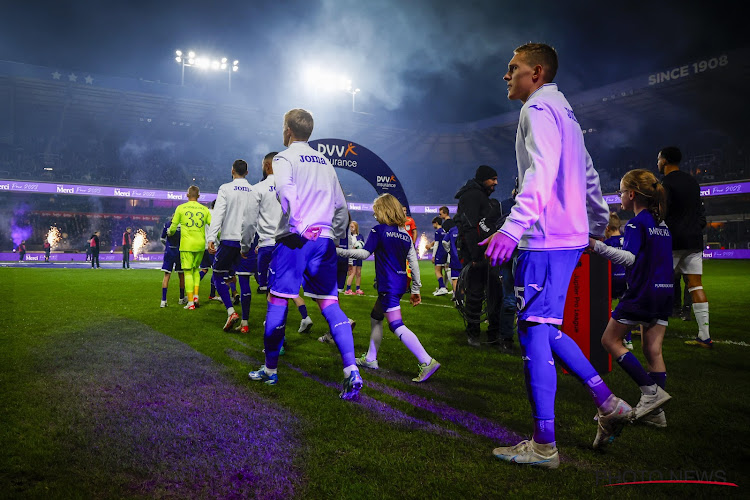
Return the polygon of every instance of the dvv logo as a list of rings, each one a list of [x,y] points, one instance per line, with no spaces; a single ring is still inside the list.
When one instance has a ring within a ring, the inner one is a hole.
[[[387,176],[382,176],[378,175],[376,178],[376,186],[387,189],[396,187],[396,180],[395,175]]]
[[[351,142],[349,142],[346,146],[342,144],[335,144],[319,143],[317,146],[318,151],[326,156],[329,160],[332,166],[336,167],[351,168],[357,168],[357,161],[354,157],[358,156],[356,149],[357,145]]]

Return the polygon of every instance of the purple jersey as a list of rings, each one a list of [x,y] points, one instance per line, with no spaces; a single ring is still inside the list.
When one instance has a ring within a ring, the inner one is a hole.
[[[458,253],[457,245],[458,237],[458,226],[454,226],[448,231],[444,237],[444,241],[450,242],[450,249],[449,253],[450,259],[450,268],[453,270],[462,270],[462,265]]]
[[[413,248],[412,239],[405,230],[396,226],[390,226],[383,224],[378,224],[371,230],[363,249],[375,254],[375,270],[379,293],[387,293],[402,294],[407,291],[407,282],[406,263],[409,250]]]
[[[635,255],[635,260],[632,266],[626,268],[626,276],[627,288],[617,308],[625,318],[644,319],[665,319],[672,313],[673,293],[672,247],[671,235],[667,226],[663,222],[657,226],[651,213],[647,210],[643,210],[626,224],[622,249]]]
[[[161,239],[165,246],[165,253],[171,249],[179,251],[180,241],[180,228],[178,227],[173,235],[169,236],[168,234],[168,230],[172,220],[171,217],[165,224],[162,231]]]
[[[612,298],[620,298],[626,289],[625,269],[626,269],[624,265],[612,263],[611,266],[611,292]],[[616,235],[609,238],[604,241],[605,244],[611,247],[619,249],[623,249],[624,236],[620,235]]]

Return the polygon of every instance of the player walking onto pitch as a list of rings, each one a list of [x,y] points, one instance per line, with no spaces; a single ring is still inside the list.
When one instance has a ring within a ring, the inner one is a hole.
[[[247,327],[240,332],[247,332],[250,305],[251,298],[250,275],[254,273],[254,259],[241,259],[240,254],[240,242],[242,238],[243,215],[252,198],[252,187],[246,179],[248,168],[246,161],[239,159],[233,162],[231,170],[232,182],[223,184],[219,189],[207,238],[209,252],[216,255],[213,266],[213,281],[227,311],[228,316],[223,328],[227,333],[242,319],[242,326]],[[242,318],[235,312],[228,284],[233,272],[238,276],[240,283]],[[218,233],[221,233],[221,243],[217,249]]]
[[[185,274],[185,286],[187,290],[188,302],[185,309],[194,310],[198,305],[198,300],[200,281],[200,264],[205,246],[205,226],[211,222],[211,214],[207,208],[198,202],[200,191],[198,186],[191,185],[187,192],[188,202],[180,205],[176,208],[170,227],[167,232],[167,237],[175,234],[179,225],[181,229],[180,242],[180,259],[182,268]]]
[[[446,232],[442,227],[443,218],[439,217],[435,217],[432,221],[433,227],[435,229],[434,240],[429,248],[433,250],[433,254],[432,261],[434,265],[435,275],[439,285],[432,295],[439,296],[449,293],[446,287],[444,277],[444,268],[446,264],[448,255],[442,243],[444,237]]]
[[[627,223],[622,249],[611,247],[590,237],[589,248],[618,264],[625,266],[627,287],[621,300],[613,312],[602,338],[602,344],[624,370],[639,386],[642,392],[640,400],[632,414],[632,418],[657,427],[666,427],[666,416],[660,407],[670,399],[670,395],[665,391],[666,369],[662,354],[662,344],[673,302],[672,243],[671,233],[662,219],[666,206],[666,195],[663,187],[652,173],[646,170],[631,170],[621,180],[619,192],[624,210],[633,210],[636,216]],[[649,373],[645,371],[636,357],[623,345],[622,340],[636,323],[644,326],[642,337],[643,352],[648,363]]]
[[[179,226],[173,235],[168,236],[168,230],[171,224],[171,218],[164,225],[161,236],[161,242],[165,245],[162,269],[164,272],[164,276],[162,284],[162,297],[160,307],[163,308],[168,306],[167,299],[167,293],[168,285],[172,271],[177,271],[179,278],[180,295],[179,304],[183,305],[187,303],[187,297],[185,297],[185,280],[180,261],[180,239],[181,231]]]
[[[347,276],[346,281],[346,295],[364,295],[364,293],[361,289],[361,271],[363,263],[361,259],[349,259]],[[364,245],[364,240],[359,231],[359,224],[355,221],[351,221],[349,225],[350,234],[349,235],[349,248],[361,249]],[[354,281],[356,286],[356,291],[351,290],[352,281]]]
[[[337,254],[352,258],[365,259],[375,252],[375,266],[378,289],[378,296],[371,313],[371,333],[369,351],[356,360],[357,365],[378,370],[377,352],[383,337],[383,318],[387,319],[391,330],[418,359],[419,373],[413,382],[424,382],[442,366],[427,353],[417,337],[402,321],[400,300],[407,288],[406,267],[407,259],[412,270],[411,291],[410,301],[414,307],[421,302],[420,290],[421,284],[417,255],[410,237],[404,227],[406,221],[399,201],[391,194],[383,194],[374,201],[373,209],[378,225],[371,230],[363,249],[337,249]]]
[[[558,67],[557,53],[552,47],[542,44],[526,44],[516,49],[505,74],[509,99],[522,101],[516,141],[516,152],[520,185],[515,204],[499,231],[482,243],[488,245],[486,253],[494,266],[511,259],[515,248],[519,248],[515,280],[518,309],[518,336],[522,348],[527,389],[533,412],[535,427],[533,438],[513,446],[496,448],[492,453],[500,460],[549,468],[559,467],[559,456],[555,441],[554,420],[554,402],[557,385],[557,376],[553,353],[588,387],[598,408],[598,430],[593,445],[597,449],[611,442],[628,421],[631,407],[612,393],[573,340],[554,326],[562,324],[565,299],[572,273],[584,249],[588,246],[589,234],[602,238],[608,219],[608,207],[602,196],[598,174],[585,147],[582,132],[570,105],[553,81]]]
[[[276,385],[278,380],[277,369],[279,353],[284,336],[288,299],[297,297],[302,285],[306,295],[316,299],[322,314],[329,324],[331,333],[340,352],[343,363],[345,380],[339,396],[343,399],[355,399],[364,385],[355,361],[351,324],[339,306],[336,273],[337,260],[334,239],[346,233],[348,218],[345,198],[334,169],[326,158],[309,146],[307,142],[313,130],[313,117],[307,110],[294,109],[284,114],[283,141],[288,149],[276,155],[273,161],[276,189],[283,213],[276,235],[276,244],[269,269],[269,293],[264,335],[265,363],[260,369],[249,373],[249,379]],[[243,252],[249,249],[247,231],[243,237]]]

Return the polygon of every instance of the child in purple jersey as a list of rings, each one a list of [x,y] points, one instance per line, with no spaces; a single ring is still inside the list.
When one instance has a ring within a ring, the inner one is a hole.
[[[400,300],[407,288],[406,262],[409,262],[412,272],[410,301],[414,307],[421,302],[420,290],[421,284],[417,257],[411,238],[404,228],[406,219],[399,201],[391,194],[383,194],[375,200],[373,206],[374,215],[379,224],[372,229],[363,249],[337,249],[338,255],[352,258],[365,259],[374,253],[378,295],[377,299],[371,313],[371,334],[369,350],[356,360],[357,365],[378,370],[377,352],[383,337],[382,320],[386,318],[392,331],[418,359],[419,374],[412,381],[420,383],[425,381],[440,368],[440,364],[426,352],[416,335],[404,325],[401,314]]]
[[[438,282],[438,287],[432,294],[436,296],[446,295],[448,291],[445,285],[444,270],[447,260],[447,253],[442,243],[444,237],[446,232],[442,227],[442,218],[436,217],[431,221],[435,230],[433,243],[429,245],[428,249],[433,249],[433,254],[432,261],[435,267],[435,275]]]
[[[663,220],[666,206],[665,190],[652,173],[646,170],[632,170],[623,177],[619,191],[624,209],[634,211],[636,216],[627,223],[622,249],[616,249],[591,238],[589,248],[616,263],[626,266],[627,288],[612,316],[602,337],[602,344],[624,370],[639,386],[642,393],[639,403],[633,410],[631,418],[658,427],[666,427],[666,417],[660,407],[672,397],[664,390],[666,379],[666,369],[662,354],[662,344],[673,302],[672,245],[670,232]],[[648,364],[648,374],[633,354],[622,344],[622,340],[635,323],[644,326],[642,347]]]

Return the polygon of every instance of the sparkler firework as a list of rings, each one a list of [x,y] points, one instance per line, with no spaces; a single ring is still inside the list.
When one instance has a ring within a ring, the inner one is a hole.
[[[417,250],[418,255],[419,259],[422,259],[426,253],[428,249],[428,245],[429,243],[425,233],[422,233],[419,239]]]
[[[61,240],[62,236],[60,230],[55,226],[51,226],[45,238],[48,243],[49,243],[51,248],[55,248]]]
[[[138,229],[135,233],[133,238],[132,249],[133,255],[136,259],[138,255],[145,252],[146,247],[149,243],[146,232],[142,229]]]

